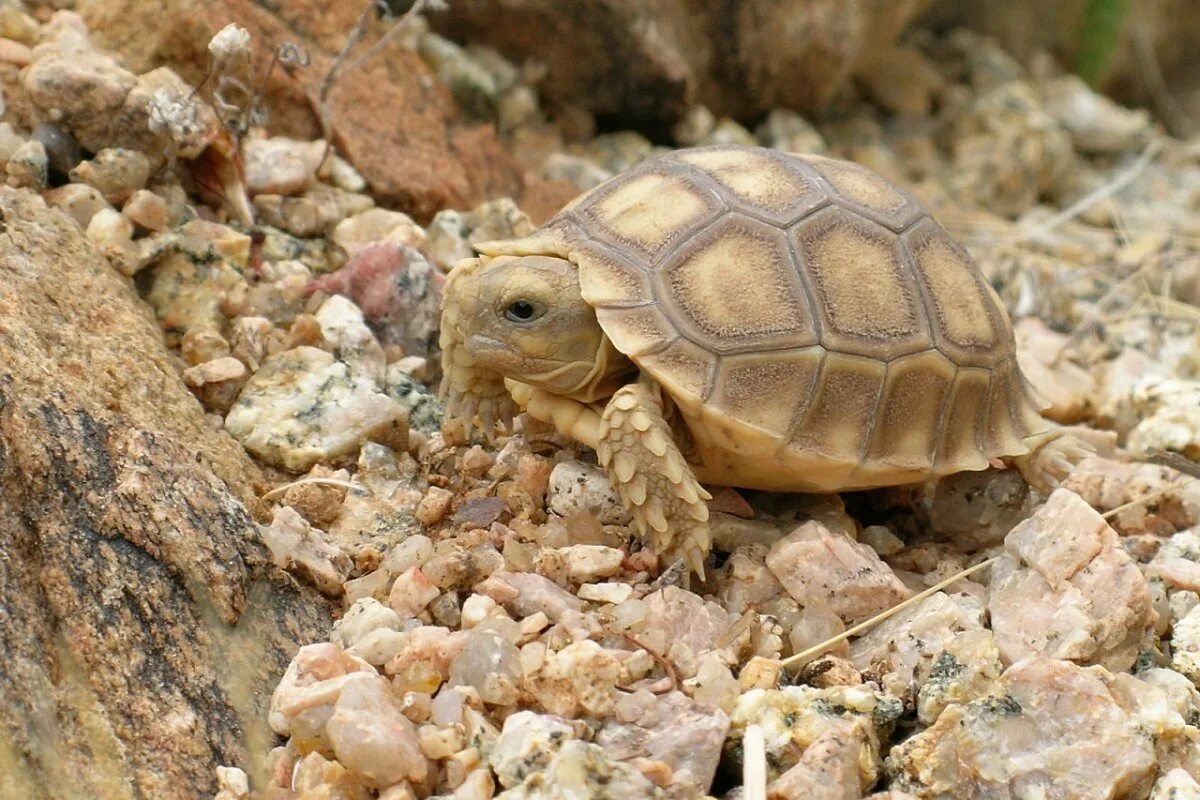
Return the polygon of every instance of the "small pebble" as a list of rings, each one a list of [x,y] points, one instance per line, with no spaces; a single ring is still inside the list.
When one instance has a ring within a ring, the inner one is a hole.
[[[587,583],[581,586],[577,594],[582,600],[615,604],[621,603],[632,597],[634,589],[631,585],[624,583]]]
[[[40,191],[49,185],[49,161],[44,147],[40,141],[28,140],[21,144],[7,160],[6,168],[8,185],[20,188],[28,188]]]
[[[145,155],[136,151],[117,148],[106,148],[98,152],[90,161],[83,161],[70,170],[70,179],[75,182],[81,182],[92,186],[99,190],[109,202],[118,205],[124,203],[135,191],[144,187],[150,175],[150,164]]]
[[[131,195],[122,208],[122,214],[132,222],[143,229],[154,232],[160,232],[167,229],[168,225],[166,203],[162,198],[150,191],[140,188]]]

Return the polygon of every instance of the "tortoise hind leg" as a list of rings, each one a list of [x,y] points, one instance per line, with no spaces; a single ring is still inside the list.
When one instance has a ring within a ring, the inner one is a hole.
[[[605,467],[624,504],[630,509],[639,532],[658,554],[680,554],[691,570],[703,577],[703,560],[711,546],[706,500],[712,497],[700,485],[676,443],[664,414],[660,388],[646,377],[616,391],[602,413],[596,449],[601,465]]]
[[[1059,487],[1082,460],[1099,452],[1098,442],[1088,441],[1067,428],[1056,425],[1046,431],[1026,437],[1024,441],[1030,452],[1011,459],[1015,467],[1019,470],[1026,482],[1039,491],[1048,493]]]

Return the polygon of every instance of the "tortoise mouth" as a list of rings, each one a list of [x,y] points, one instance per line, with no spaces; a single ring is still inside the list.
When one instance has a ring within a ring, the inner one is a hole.
[[[508,344],[498,339],[481,334],[473,334],[466,341],[464,345],[468,353],[476,357],[492,353],[503,353],[510,354],[515,353],[515,348]]]

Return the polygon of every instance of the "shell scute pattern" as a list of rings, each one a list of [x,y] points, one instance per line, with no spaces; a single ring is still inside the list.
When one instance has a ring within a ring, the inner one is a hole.
[[[660,301],[672,308],[673,315],[689,337],[712,352],[723,352],[798,347],[817,343],[811,300],[790,253],[785,231],[732,212],[706,228],[676,249],[657,271]],[[731,264],[739,276],[736,288],[729,283]]]
[[[910,195],[858,164],[759,149],[716,146],[677,152],[650,159],[563,210],[548,226],[570,240],[573,256],[581,266],[584,293],[615,345],[661,381],[694,419],[705,404],[706,418],[719,414],[776,442],[779,451],[812,452],[874,474],[946,472],[985,466],[989,457],[1026,452],[1021,438],[1044,427],[1016,366],[1011,326],[998,298],[965,253]]]
[[[933,347],[927,316],[912,271],[894,234],[872,222],[838,207],[825,209],[798,223],[791,229],[795,250],[804,267],[802,271],[810,280],[819,315],[822,345],[833,351],[852,353],[885,360]]]
[[[695,169],[694,175],[698,180],[715,182],[729,208],[779,227],[787,227],[829,203],[830,197],[813,172],[797,161],[787,161],[785,156],[774,151],[760,149],[748,150],[715,146],[684,151],[674,154],[677,160]]]
[[[896,187],[873,171],[852,162],[835,160],[818,156],[806,156],[805,160],[831,187],[840,205],[880,224],[897,233],[903,231],[925,215],[925,211],[912,196]]]
[[[599,188],[588,199],[571,210],[571,214],[595,237],[621,250],[627,250],[651,263],[725,211],[725,205],[711,187],[693,180],[682,169],[669,169],[653,164],[635,169]]]

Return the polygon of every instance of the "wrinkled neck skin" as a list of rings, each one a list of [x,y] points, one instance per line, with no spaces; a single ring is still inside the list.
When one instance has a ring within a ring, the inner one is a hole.
[[[586,404],[601,402],[627,382],[637,368],[615,348],[601,330],[593,312],[579,297],[578,280],[573,267],[570,274],[550,274],[548,279],[554,291],[549,294],[561,304],[556,318],[547,318],[545,327],[523,330],[504,322],[497,305],[506,289],[503,270],[483,274],[490,263],[498,268],[515,259],[481,257],[460,262],[451,272],[446,286],[440,335],[443,375],[440,391],[448,414],[476,425],[489,437],[498,421],[509,431],[516,408],[504,382],[507,378]],[[514,272],[513,280],[524,282],[525,274]]]

